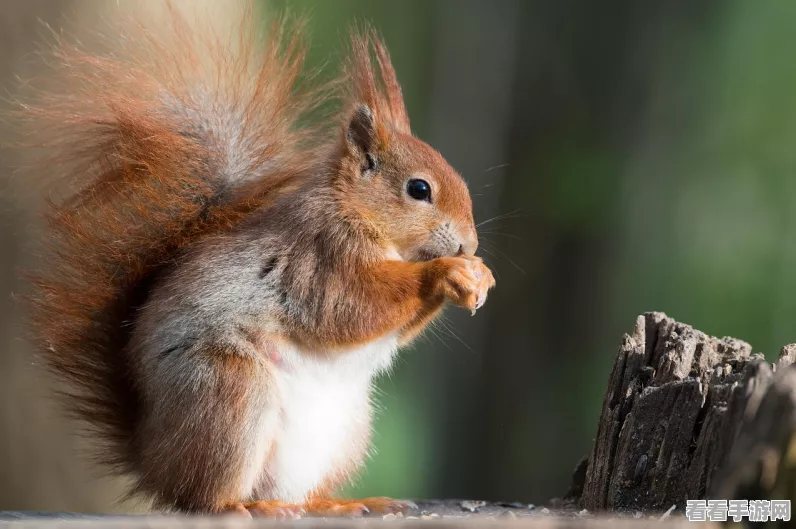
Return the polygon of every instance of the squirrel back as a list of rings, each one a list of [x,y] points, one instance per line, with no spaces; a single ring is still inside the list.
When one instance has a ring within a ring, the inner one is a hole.
[[[56,44],[50,84],[18,112],[37,148],[48,153],[42,164],[30,170],[30,179],[49,179],[76,189],[72,196],[50,203],[41,267],[28,275],[34,289],[28,297],[33,337],[44,364],[64,385],[68,409],[90,429],[94,438],[104,442],[101,459],[122,472],[131,471],[134,447],[130,446],[139,401],[122,350],[128,342],[135,310],[145,301],[149,285],[179,253],[199,239],[234,227],[239,221],[303,173],[303,147],[311,142],[311,134],[295,125],[318,102],[317,94],[300,89],[304,52],[302,24],[281,19],[272,26],[263,46],[250,23],[243,24],[235,51],[221,44],[211,33],[190,28],[177,12],[170,9],[169,39],[159,39],[135,22],[120,33],[123,50],[98,56],[62,41]]]

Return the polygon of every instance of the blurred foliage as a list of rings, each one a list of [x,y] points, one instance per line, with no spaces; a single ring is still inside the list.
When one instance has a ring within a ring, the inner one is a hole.
[[[284,10],[309,15],[312,40],[311,66],[334,66],[341,56],[349,26],[370,21],[386,40],[400,79],[415,133],[439,149],[469,182],[481,228],[481,253],[499,277],[497,288],[474,319],[455,311],[401,357],[393,373],[380,381],[376,400],[382,409],[375,424],[373,459],[349,495],[471,497],[539,502],[566,491],[571,469],[589,451],[609,369],[623,333],[631,330],[637,314],[656,309],[711,334],[739,336],[772,359],[783,344],[796,341],[796,221],[792,212],[796,191],[796,69],[791,62],[796,46],[796,1],[721,0],[656,2],[569,0],[273,0],[262,16]]]
[[[509,120],[509,159],[493,160],[505,165],[499,213],[518,212],[483,234],[501,280],[484,313],[489,330],[484,345],[471,352],[451,338],[423,340],[382,386],[384,410],[376,424],[377,453],[354,494],[498,496],[538,501],[562,492],[578,456],[588,451],[607,373],[622,332],[629,330],[637,313],[660,309],[709,333],[742,337],[772,357],[781,345],[796,340],[793,322],[796,318],[796,235],[789,207],[796,195],[796,95],[796,71],[789,57],[795,46],[796,2],[674,2],[642,7],[632,2],[503,2],[518,8],[520,35],[515,41],[514,83]],[[434,71],[440,69],[439,40],[455,2],[375,2],[348,0],[331,2],[290,2],[290,7],[310,10],[318,57],[345,42],[343,29],[354,20],[370,20],[383,33],[397,65],[416,133],[425,138],[432,128]],[[463,405],[481,401],[482,407],[460,416],[474,433],[456,441],[472,453],[472,459],[450,460],[451,426],[435,408],[455,405],[426,400],[425,385],[440,384]],[[458,362],[477,364],[475,385],[464,391],[445,382],[448,365]],[[433,474],[458,465],[468,468],[456,483]],[[503,377],[512,392],[489,400],[490,386]],[[492,9],[488,2],[459,2],[462,8]],[[511,348],[490,366],[492,347]],[[516,375],[517,368],[542,371]],[[490,38],[475,31],[469,39]],[[456,164],[456,152],[443,152]]]

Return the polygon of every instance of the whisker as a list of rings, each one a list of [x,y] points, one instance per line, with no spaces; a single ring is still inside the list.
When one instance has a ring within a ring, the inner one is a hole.
[[[501,236],[511,238],[520,241],[525,241],[521,237],[511,234],[504,233],[500,232],[490,231],[481,231],[479,232],[478,233],[479,237],[484,234]],[[484,238],[488,241],[490,239]]]
[[[522,210],[518,209],[511,212],[504,214],[498,215],[486,220],[476,224],[476,228],[477,228],[491,222],[502,219],[515,218],[522,216],[517,214]]]
[[[484,173],[490,172],[491,171],[495,169],[504,168],[502,167],[507,167],[511,164],[509,163],[504,163],[502,164],[496,165],[489,168],[484,171]]]
[[[476,352],[462,339],[454,332],[451,325],[446,321],[443,316],[436,321],[446,330],[447,330],[448,334],[455,339],[467,349],[474,354]]]
[[[527,276],[527,274],[524,269],[523,269],[518,265],[507,255],[496,247],[493,247],[491,250],[498,253],[523,274]],[[484,249],[487,250],[486,246]],[[487,242],[491,242],[489,241],[484,241]]]
[[[439,319],[431,322],[431,323],[427,328],[434,336],[437,340],[445,346],[449,351],[453,351],[449,344],[440,336],[437,331],[439,330],[437,327]]]

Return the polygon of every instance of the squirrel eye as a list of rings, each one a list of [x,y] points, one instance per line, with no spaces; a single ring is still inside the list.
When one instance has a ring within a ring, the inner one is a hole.
[[[431,202],[431,187],[425,180],[419,179],[411,179],[407,184],[407,194],[414,199]]]

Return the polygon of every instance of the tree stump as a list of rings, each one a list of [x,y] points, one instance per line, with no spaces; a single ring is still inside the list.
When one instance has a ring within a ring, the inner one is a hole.
[[[476,527],[493,527],[506,524],[543,529],[555,527],[590,528],[647,527],[651,520],[663,521],[662,527],[685,527],[691,525],[671,508],[683,509],[687,499],[796,500],[796,344],[784,347],[777,362],[769,364],[761,354],[752,354],[749,344],[732,338],[714,338],[659,313],[648,313],[638,317],[633,334],[624,336],[610,375],[592,452],[578,464],[567,501],[551,504],[549,509],[526,504],[452,500],[418,501],[418,510],[405,517],[415,526],[458,524],[466,519]],[[50,520],[78,519],[86,525],[128,527],[209,527],[274,527],[279,524],[270,520],[223,520],[218,518],[89,516],[64,513],[32,513],[0,512],[0,520],[12,520],[21,527],[38,527]],[[361,522],[350,520],[307,520],[306,527],[352,527]],[[361,526],[401,521],[401,517],[390,515],[365,522]]]
[[[709,492],[713,498],[786,499],[796,500],[796,365],[791,365],[796,347],[789,346],[784,349],[779,361],[778,370],[756,409],[746,408],[747,415],[725,465],[720,470]]]
[[[793,481],[796,476],[796,366],[790,366],[796,359],[796,346],[786,346],[776,363],[769,365],[761,354],[752,354],[750,345],[737,339],[712,337],[659,313],[648,313],[638,317],[634,333],[624,336],[610,375],[594,444],[587,463],[580,465],[571,490],[588,510],[635,511],[664,511],[675,505],[681,510],[689,499],[785,499],[796,498]],[[757,491],[757,496],[742,496]]]

